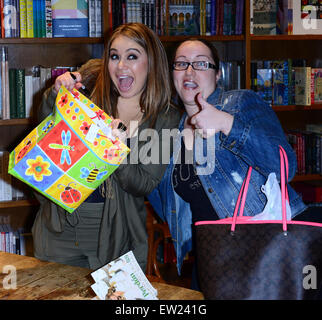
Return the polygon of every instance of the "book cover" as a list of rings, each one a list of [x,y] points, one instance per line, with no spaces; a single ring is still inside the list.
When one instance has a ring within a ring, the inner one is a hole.
[[[251,15],[250,19],[251,27],[250,33],[256,35],[276,35],[277,8],[277,0],[266,1],[258,0],[251,0],[250,4],[251,8]]]
[[[311,103],[317,104],[322,103],[322,68],[311,68]]]
[[[298,105],[311,105],[311,92],[310,88],[311,82],[311,67],[294,67],[295,77],[295,104]]]
[[[257,69],[257,92],[262,98],[265,101],[270,105],[272,105],[272,69]]]
[[[91,287],[100,300],[158,300],[157,295],[157,291],[149,282],[136,260],[132,251],[129,252],[112,261],[94,272],[91,275],[95,282]]]
[[[73,0],[68,1],[58,0],[52,0],[52,17],[53,37],[88,37],[89,28],[88,21],[89,21],[88,14],[88,0]]]
[[[179,1],[174,1],[174,3],[169,5],[169,31],[168,29],[170,35],[198,35],[202,31],[199,28],[199,16],[201,16],[200,9],[201,4],[197,1],[190,2],[190,4],[186,5],[179,4]],[[200,27],[201,29],[201,22]]]
[[[321,5],[321,1],[312,1],[308,2],[307,0],[293,0],[293,34],[322,34],[322,26]]]

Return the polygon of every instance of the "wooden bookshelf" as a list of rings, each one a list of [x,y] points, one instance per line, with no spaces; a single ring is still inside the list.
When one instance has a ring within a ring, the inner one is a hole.
[[[278,112],[289,111],[299,111],[308,110],[306,111],[315,110],[322,110],[322,104],[313,104],[309,106],[293,105],[280,105],[282,106],[274,105],[273,107],[274,111]]]
[[[29,199],[27,200],[20,200],[4,201],[0,201],[0,209],[3,208],[15,208],[32,207],[40,205],[36,199]]]
[[[84,44],[91,44],[102,43],[104,42],[104,38],[100,37],[101,38],[95,38],[79,37],[63,38],[57,37],[59,38],[0,38],[0,45],[4,45],[15,44],[19,45],[30,44]]]

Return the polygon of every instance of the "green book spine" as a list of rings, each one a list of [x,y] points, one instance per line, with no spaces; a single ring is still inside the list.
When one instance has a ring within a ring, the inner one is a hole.
[[[24,118],[26,117],[25,104],[25,70],[23,69],[16,69],[16,80],[17,106],[17,114],[18,118]]]
[[[9,68],[9,92],[10,110],[10,119],[16,119],[17,117],[17,102],[16,97],[17,99],[16,88],[16,69]]]

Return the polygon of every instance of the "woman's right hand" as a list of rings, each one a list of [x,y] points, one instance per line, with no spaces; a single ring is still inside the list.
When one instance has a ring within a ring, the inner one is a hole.
[[[67,72],[61,75],[56,78],[54,86],[54,90],[58,93],[61,86],[62,85],[63,85],[67,88],[66,89],[70,91],[75,88],[78,89],[82,87],[82,83],[81,82],[82,78],[80,73],[78,72],[72,72],[76,79],[73,79],[72,75],[71,77],[71,72]]]

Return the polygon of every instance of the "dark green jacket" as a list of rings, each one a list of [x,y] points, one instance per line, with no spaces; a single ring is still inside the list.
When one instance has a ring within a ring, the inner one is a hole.
[[[138,135],[132,138],[130,145],[131,151],[128,157],[108,179],[110,179],[112,193],[111,197],[106,197],[99,236],[98,258],[103,265],[132,249],[143,271],[146,267],[147,255],[146,209],[144,202],[145,198],[160,182],[168,163],[162,164],[160,160],[155,164],[144,164],[144,160],[148,160],[150,155],[144,148],[150,149],[152,145],[159,149],[159,160],[163,150],[169,150],[170,139],[162,139],[161,129],[168,129],[177,128],[180,118],[180,112],[173,107],[169,107],[167,111],[161,112],[155,124],[155,130],[159,133],[150,139],[144,139],[145,134],[149,135],[152,131],[146,130],[149,122],[143,122],[138,129]],[[61,233],[64,229],[67,213],[63,209],[37,193],[41,205],[33,226],[34,248],[35,256],[42,256],[46,255],[43,243],[43,225],[51,232]],[[44,94],[38,114],[39,122],[52,112],[56,97],[55,93],[51,87]],[[128,164],[132,158],[138,159],[138,164]]]

